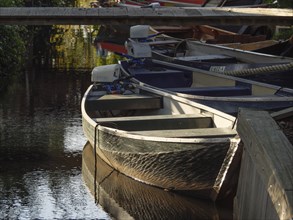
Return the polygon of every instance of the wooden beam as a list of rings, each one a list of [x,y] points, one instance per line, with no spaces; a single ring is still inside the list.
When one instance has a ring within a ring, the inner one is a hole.
[[[211,128],[214,126],[212,118],[196,114],[182,114],[184,115],[178,114],[180,115],[152,115],[121,117],[114,117],[98,118],[95,120],[99,123],[105,123],[109,122],[114,125],[118,128],[123,130],[132,131],[156,130],[166,130],[181,129],[204,128]]]
[[[237,135],[237,134],[236,130],[231,129],[227,128],[195,128],[191,129],[178,129],[166,130],[168,129],[160,130],[156,130],[136,131],[132,132],[133,134],[137,134],[141,135],[159,137],[182,137],[205,138],[209,138],[214,137],[212,138],[221,137],[233,137]]]
[[[271,116],[276,120],[281,120],[285,118],[287,118],[293,116],[293,107],[289,107],[291,108],[284,109],[277,112],[275,112],[271,113]]]
[[[93,110],[136,110],[141,109],[139,110],[146,109],[160,109],[162,106],[162,99],[161,97],[157,97],[140,95],[124,95],[116,94],[112,95],[108,94],[110,95],[106,95],[99,97],[91,97],[86,101],[86,105],[88,109]]]
[[[0,7],[0,24],[21,25],[45,25],[62,24],[74,25],[114,24],[124,24],[135,25],[139,24],[158,25],[198,25],[202,24],[211,25],[259,25],[275,25],[280,24],[289,26],[293,24],[293,9],[255,8],[216,8],[176,7],[164,7],[152,9],[150,8],[122,8],[118,7],[106,8],[79,8],[57,7],[40,7],[36,8],[22,7]]]
[[[293,149],[292,145],[275,121],[268,112],[245,109],[240,109],[238,116],[237,130],[244,144],[244,153],[242,158],[239,182],[236,196],[234,201],[235,219],[266,219],[268,216],[271,219],[292,219],[293,215],[293,198],[292,194],[293,190]]]

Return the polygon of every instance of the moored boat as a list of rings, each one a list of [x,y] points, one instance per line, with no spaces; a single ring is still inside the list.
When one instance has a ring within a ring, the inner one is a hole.
[[[169,51],[162,49],[162,46],[158,51],[156,48],[151,52],[153,53],[152,57],[155,59],[177,64],[179,65],[192,67],[213,72],[222,73],[226,75],[236,76],[243,77],[257,75],[267,76],[270,75],[276,75],[280,80],[284,77],[292,75],[290,72],[293,68],[293,59],[289,57],[284,57],[241,50],[232,49],[225,47],[222,48],[227,49],[227,53],[218,51],[214,54],[210,53],[198,52],[195,54],[186,53],[181,50],[178,56],[169,56],[173,53],[170,49]],[[161,53],[161,51],[167,51],[166,54]],[[202,47],[200,51],[204,51],[204,47]],[[273,80],[270,82],[273,84]],[[259,62],[256,60],[260,60]]]
[[[150,47],[150,43],[141,43],[138,34],[137,38],[133,38],[128,41],[126,45],[128,51],[128,55],[134,58],[127,61],[120,61],[122,73],[126,76],[132,76],[137,83],[147,85],[167,91],[181,97],[187,98],[196,102],[201,103],[225,112],[229,114],[236,115],[239,107],[245,107],[265,110],[270,111],[274,111],[293,106],[293,89],[285,88],[273,85],[221,74],[196,68],[192,66],[183,65],[157,60],[151,58],[152,51]],[[210,65],[210,63],[200,62],[200,66]],[[269,68],[265,62],[264,69]],[[293,68],[293,65],[288,64],[289,68]]]
[[[186,56],[195,56],[211,54],[215,55],[218,54],[237,58],[238,60],[242,62],[253,63],[288,63],[293,62],[293,58],[284,56],[280,56],[267,53],[261,53],[257,52],[238,49],[231,48],[219,45],[213,45],[195,41],[186,41]]]
[[[207,200],[191,198],[168,191],[165,191],[155,187],[139,182],[116,171],[102,160],[99,156],[94,154],[92,146],[88,142],[84,147],[82,157],[82,172],[83,180],[98,203],[115,219],[143,219],[147,220],[162,219],[174,220],[181,219],[220,219],[220,210],[218,210],[215,203]]]
[[[245,26],[230,27],[232,26],[215,27],[207,25],[177,26],[155,26],[150,31],[150,35],[157,33],[160,33],[161,39],[166,37],[172,40],[190,39],[203,41],[209,43],[237,43],[261,41],[268,37],[266,31],[259,32],[258,29],[262,29],[266,30],[269,28],[263,26],[259,27]],[[233,1],[213,1],[207,0],[203,1],[199,0],[177,0],[171,1],[167,0],[155,1],[148,1],[127,0],[115,2],[115,6],[120,7],[154,7],[179,6],[179,5],[187,7],[193,6],[206,7],[218,7],[231,6],[262,7],[262,0],[253,0],[241,1],[237,0]],[[130,26],[121,24],[117,25],[102,25],[95,39],[95,44],[103,49],[113,52],[124,53],[126,52],[124,48],[124,43],[129,37],[129,30]],[[114,6],[106,1],[98,1],[95,5],[103,7],[106,3],[105,7]]]
[[[293,68],[293,58],[289,57],[266,54],[253,51],[280,51],[275,48],[286,49],[286,54],[290,54],[290,47],[286,47],[288,44],[292,46],[289,41],[280,42],[269,40],[245,44],[233,43],[226,46],[220,45],[213,45],[200,42],[187,40],[181,41],[176,38],[171,38],[167,35],[161,34],[166,32],[168,33],[173,30],[181,33],[185,32],[188,28],[170,27],[161,27],[160,32],[148,26],[139,25],[141,26],[130,27],[133,29],[137,28],[138,32],[147,28],[149,29],[144,42],[147,42],[152,48],[153,58],[174,63],[181,65],[193,67],[201,69],[233,76],[241,77],[286,87],[291,87],[289,83],[292,81],[292,74],[288,74]],[[113,43],[111,35],[107,34],[107,30],[111,30],[121,36],[130,36],[127,26],[122,26],[117,29],[113,27],[109,29],[101,28],[103,34],[100,36],[108,36],[108,42],[105,42],[101,39],[96,41],[106,49],[111,50],[119,54],[126,54],[127,51],[122,43],[123,39],[121,39],[119,44]],[[157,36],[151,39],[150,36]]]
[[[293,77],[291,73],[293,69],[293,58],[291,57],[283,56],[282,54],[290,55],[293,47],[291,41],[286,41],[274,44],[268,44],[268,47],[259,48],[254,51],[232,48],[220,45],[213,45],[195,41],[188,41],[188,40],[176,47],[176,51],[166,54],[161,53],[160,50],[153,49],[153,58],[182,65],[224,74],[227,75],[245,78],[280,86],[293,88],[292,81]],[[260,53],[260,51],[275,52],[275,54],[264,53]],[[279,51],[280,55],[276,54],[276,51]],[[279,49],[284,49],[284,54],[283,52]],[[273,50],[269,48],[274,48]]]
[[[169,7],[200,7],[204,4],[205,0],[121,0],[115,5],[122,7],[151,7],[152,2],[153,3],[158,4],[158,6]]]
[[[231,162],[238,147],[239,139],[235,130],[235,117],[211,108],[157,89],[143,86],[119,78],[119,64],[101,67],[93,69],[92,78],[94,84],[89,87],[83,98],[81,108],[84,133],[96,152],[105,162],[116,170],[126,175],[144,183],[159,187],[166,190],[180,192],[212,199],[216,199],[224,181]]]
[[[171,92],[174,94],[217,109],[232,115],[237,115],[239,107],[243,107],[266,110],[269,111],[274,111],[293,106],[293,90],[289,88],[281,88],[283,87],[253,81],[201,70],[190,67],[186,67],[157,60],[151,60],[143,65],[134,64],[128,61],[121,61],[121,67],[123,72],[127,75],[131,75],[140,82]]]
[[[261,35],[253,36],[250,34],[239,34],[229,31],[211,26],[207,25],[195,25],[191,26],[154,26],[150,28],[149,32],[149,36],[155,36],[150,39],[163,43],[164,40],[166,45],[168,41],[172,41],[171,46],[173,48],[183,40],[185,39],[202,41],[207,43],[216,44],[222,44],[231,45],[231,47],[241,47],[243,42],[262,42],[258,45],[262,45],[270,43],[270,45],[274,44],[274,41],[270,41],[264,42],[267,36]],[[101,25],[101,26],[95,39],[94,43],[102,48],[112,52],[126,53],[124,43],[130,36],[129,32],[130,26],[128,25]]]

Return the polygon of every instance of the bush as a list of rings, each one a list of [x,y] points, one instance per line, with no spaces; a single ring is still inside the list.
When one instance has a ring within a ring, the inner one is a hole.
[[[18,26],[2,25],[0,28],[1,37],[0,38],[0,90],[4,88],[8,84],[9,80],[12,76],[16,75],[18,71],[23,63],[23,59],[25,50],[25,44],[23,40],[22,34],[26,32],[26,28],[22,26]],[[22,0],[0,0],[0,7],[4,7],[21,6],[22,4]]]

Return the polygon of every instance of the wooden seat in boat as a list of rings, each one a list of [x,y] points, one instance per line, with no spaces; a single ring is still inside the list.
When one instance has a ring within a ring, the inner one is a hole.
[[[199,87],[195,88],[191,87],[168,88],[168,90],[175,92],[177,92],[187,94],[197,95],[206,96],[236,96],[251,95],[251,89],[247,87],[235,86],[220,86],[216,87]]]
[[[95,96],[88,98],[86,105],[87,105],[87,109],[92,110],[131,110],[152,109],[160,109],[162,106],[162,98],[158,96],[150,96],[138,94],[121,95],[119,94],[106,94],[108,95],[96,96]]]
[[[219,62],[224,60],[226,62],[235,62],[236,60],[235,58],[227,55],[220,54],[217,54],[213,55],[206,55],[190,56],[180,57],[176,57],[175,60],[182,61],[200,61]]]
[[[173,69],[169,69],[162,67],[156,67],[154,68],[147,68],[133,69],[129,69],[129,72],[137,77],[137,76],[144,75],[159,75],[163,74],[163,76],[168,75],[175,74],[177,75],[186,73],[187,71]]]
[[[236,130],[231,129],[227,128],[200,128],[196,129],[182,129],[162,130],[156,130],[136,131],[131,133],[136,134],[148,136],[163,137],[180,137],[189,138],[187,137],[193,138],[197,137],[198,138],[205,138],[210,137],[208,138],[215,137],[231,137],[236,135],[237,134]]]
[[[179,42],[179,40],[163,40],[161,41],[155,41],[149,42],[146,44],[152,45],[150,46],[159,45],[174,44],[178,44]]]
[[[132,74],[135,75],[135,78],[140,81],[153,86],[161,88],[172,87],[177,86],[175,87],[179,87],[190,86],[192,82],[192,72],[190,71],[181,70],[164,68],[165,67],[158,67],[154,68],[143,68],[135,70],[131,69],[128,71]]]
[[[116,117],[98,118],[94,120],[101,124],[110,122],[114,125],[113,127],[125,130],[131,131],[154,130],[161,130],[182,129],[205,128],[209,128],[214,127],[214,123],[211,117],[207,117],[200,114],[180,114],[176,115],[156,115],[140,116],[120,117]]]

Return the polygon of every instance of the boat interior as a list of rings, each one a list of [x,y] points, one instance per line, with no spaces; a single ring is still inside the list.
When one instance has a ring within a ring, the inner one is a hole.
[[[227,76],[220,74],[203,71],[193,71],[177,67],[172,67],[171,64],[165,65],[160,61],[149,61],[144,63],[146,64],[140,66],[136,64],[132,65],[126,62],[121,63],[123,69],[129,74],[134,76],[138,80],[146,84],[156,87],[179,93],[181,93],[202,96],[225,97],[243,97],[254,96],[265,97],[263,96],[271,97],[292,96],[292,90],[288,89],[283,89],[278,86],[270,85],[248,80]]]
[[[136,90],[136,93],[114,94],[108,94],[104,92],[91,90],[92,92],[88,94],[85,105],[88,115],[97,123],[109,127],[130,132],[137,135],[150,136],[154,137],[187,138],[222,137],[230,137],[236,135],[236,131],[232,129],[232,121],[224,120],[221,121],[221,117],[210,113],[205,114],[203,110],[198,109],[175,102],[170,98],[161,95],[149,93],[142,90]]]

